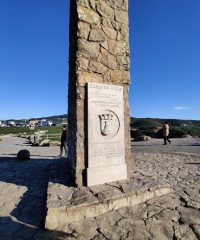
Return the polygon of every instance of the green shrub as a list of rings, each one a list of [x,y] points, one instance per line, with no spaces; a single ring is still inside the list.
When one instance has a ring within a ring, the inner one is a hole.
[[[173,138],[180,138],[184,136],[185,134],[186,136],[186,133],[184,129],[181,128],[183,127],[172,127],[170,130],[170,137]]]
[[[32,134],[30,133],[34,131],[32,131],[27,127],[0,127],[0,135],[16,134],[22,133],[26,132],[28,134]]]
[[[45,127],[39,127],[35,128],[35,131],[40,131],[41,130],[48,131],[48,134],[61,134],[62,132],[62,126],[47,126]]]
[[[131,138],[137,138],[143,136],[141,135],[145,135],[151,137],[156,137],[156,134],[154,130],[155,130],[155,127],[142,127],[136,130],[131,130]]]
[[[143,127],[144,128],[148,127],[152,128],[151,127],[155,128],[161,126],[161,123],[155,119],[147,119],[149,118],[143,119],[139,119],[131,118],[131,128],[139,128]]]
[[[200,127],[192,126],[188,125],[188,126],[175,127],[171,127],[170,132],[170,137],[175,138],[183,137],[185,135],[191,135],[193,137],[199,137],[200,135]]]
[[[17,134],[26,132],[27,135],[31,135],[32,134],[36,131],[44,130],[49,132],[47,133],[50,134],[61,134],[62,132],[62,126],[48,126],[46,127],[36,127],[35,130],[30,130],[30,128],[28,127],[0,127],[0,135]]]

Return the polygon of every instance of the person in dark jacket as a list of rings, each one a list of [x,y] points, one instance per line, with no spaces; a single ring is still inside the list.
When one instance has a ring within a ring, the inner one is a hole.
[[[66,127],[64,124],[62,133],[61,138],[60,153],[60,158],[63,154],[63,147],[65,151],[65,157],[67,154],[67,132]]]

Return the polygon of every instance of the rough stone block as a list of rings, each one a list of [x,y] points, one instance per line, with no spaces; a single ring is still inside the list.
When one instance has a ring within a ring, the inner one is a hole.
[[[112,20],[114,17],[114,9],[112,8],[103,1],[100,1],[99,5],[98,3],[97,5],[97,9],[98,13],[102,16],[109,16]]]
[[[79,86],[85,86],[86,83],[91,82],[101,83],[103,80],[102,76],[96,73],[90,72],[78,72],[77,75],[77,82]]]
[[[92,41],[97,42],[101,42],[106,40],[106,37],[103,31],[102,30],[94,29],[90,31],[89,40]]]
[[[79,53],[88,58],[97,58],[100,52],[100,47],[99,43],[93,42],[88,42],[87,40],[79,39],[78,42],[78,47],[80,52]]]
[[[100,23],[100,16],[94,11],[86,8],[82,6],[78,6],[77,11],[78,11],[78,15],[79,19],[83,21],[88,23],[93,24],[99,25]]]
[[[120,23],[126,24],[127,26],[128,20],[128,12],[126,11],[117,11],[116,9],[115,14],[115,20]]]
[[[78,37],[83,39],[87,40],[89,35],[90,29],[90,25],[87,23],[80,21],[79,20],[78,27],[78,34],[77,32]]]
[[[112,28],[106,27],[102,27],[103,31],[109,39],[111,39],[115,40],[117,37],[117,32]]]

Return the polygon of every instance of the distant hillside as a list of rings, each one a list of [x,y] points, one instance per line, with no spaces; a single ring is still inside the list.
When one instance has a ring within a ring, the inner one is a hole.
[[[30,120],[39,119],[46,119],[52,121],[56,121],[58,119],[67,119],[67,114],[63,114],[61,115],[57,115],[45,117],[35,118],[28,119]]]
[[[161,127],[164,121],[168,121],[170,125],[174,127],[178,127],[182,126],[191,125],[195,126],[200,127],[200,120],[188,120],[172,119],[168,119],[150,118],[135,118],[131,117],[131,126],[132,128],[149,127]]]
[[[196,137],[200,137],[200,121],[196,120],[187,120],[171,119],[141,118],[131,118],[131,137],[136,139],[139,138],[144,135],[149,136],[155,138],[161,138],[162,136],[162,125],[164,121],[168,121],[170,128],[170,137],[176,138],[177,137],[190,137],[188,136]]]
[[[63,114],[61,115],[48,116],[44,117],[46,116],[41,117],[37,117],[26,119],[13,119],[1,120],[4,121],[13,121],[28,120],[34,120],[38,119],[36,120],[46,119],[50,121],[56,121],[56,119],[67,119],[67,114]]]

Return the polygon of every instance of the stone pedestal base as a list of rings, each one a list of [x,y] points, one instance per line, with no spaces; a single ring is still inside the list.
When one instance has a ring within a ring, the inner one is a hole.
[[[107,183],[116,181],[120,180],[124,180],[127,179],[127,168],[126,164],[119,164],[119,165],[101,166],[102,167],[88,168],[87,171],[87,186],[92,186]]]
[[[96,186],[78,188],[74,187],[70,187],[70,169],[66,167],[66,160],[58,159],[54,161],[51,167],[47,192],[47,213],[45,221],[45,228],[51,230],[66,232],[68,231],[71,224],[76,223],[97,217],[104,214],[121,208],[130,207],[143,203],[151,199],[165,195],[174,191],[170,186],[164,182],[159,182],[152,179],[152,176],[144,176],[143,180],[137,177],[126,180],[119,181],[108,184],[104,184]],[[109,174],[105,173],[105,175],[122,173],[126,174],[126,165],[120,164],[122,165],[118,165],[118,171],[116,165],[111,165]],[[96,168],[96,172],[92,167],[88,169],[89,174],[93,172],[94,179],[101,178],[101,173],[104,173],[104,169]],[[105,169],[109,169],[107,165]]]
[[[169,193],[173,193],[173,189],[164,186],[162,187],[154,186],[156,187],[147,188],[143,186],[141,189],[133,190],[134,186],[133,181],[128,181],[121,184],[113,183],[115,185],[101,185],[89,188],[84,187],[80,189],[69,187],[59,184],[55,184],[51,183],[48,188],[47,197],[47,213],[45,221],[45,228],[51,230],[66,232],[70,224],[77,223],[81,221],[97,217],[111,211],[117,210],[121,208],[130,207],[143,203],[151,199],[159,197]],[[120,186],[122,187],[122,191],[120,190]]]

